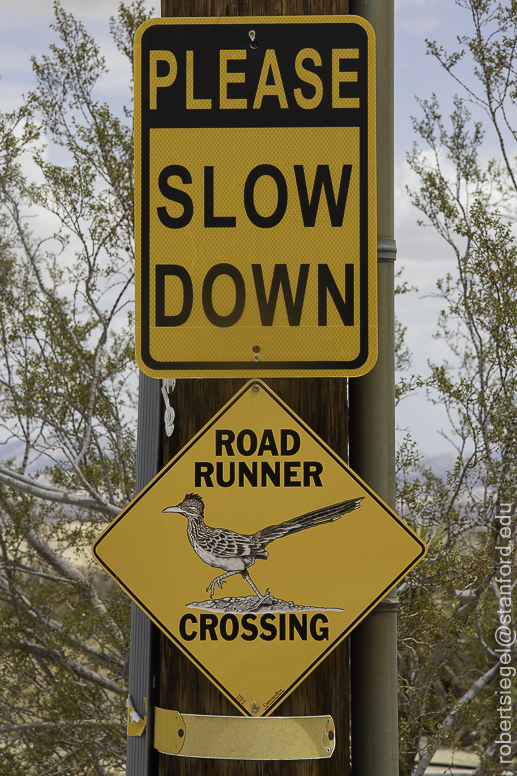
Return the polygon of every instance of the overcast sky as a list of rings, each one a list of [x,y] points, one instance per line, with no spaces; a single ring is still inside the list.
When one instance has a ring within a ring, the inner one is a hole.
[[[432,58],[426,55],[425,38],[436,39],[447,48],[455,45],[455,36],[464,32],[467,24],[466,11],[458,7],[454,0],[395,0],[396,13],[395,132],[396,163],[395,168],[396,237],[398,248],[398,266],[405,266],[404,277],[409,284],[418,286],[420,292],[402,298],[397,304],[398,315],[408,328],[407,341],[413,352],[413,372],[427,373],[427,358],[440,362],[445,356],[443,345],[432,338],[441,303],[432,296],[437,278],[453,268],[453,257],[430,229],[423,230],[416,225],[418,214],[409,201],[404,187],[412,181],[404,156],[414,141],[410,116],[419,114],[414,95],[428,97],[435,91],[448,108],[454,89],[451,81]],[[2,19],[0,30],[0,110],[7,110],[19,104],[21,94],[28,91],[33,83],[30,56],[43,54],[52,38],[52,0],[0,0]],[[63,6],[82,20],[91,34],[101,43],[111,72],[104,84],[101,97],[109,101],[124,101],[127,94],[128,70],[110,40],[108,18],[116,13],[119,0],[64,0]],[[451,449],[437,431],[448,423],[442,410],[427,403],[423,395],[403,401],[398,416],[398,425],[410,428],[423,453],[438,457]],[[156,10],[159,4],[148,2],[148,7]]]

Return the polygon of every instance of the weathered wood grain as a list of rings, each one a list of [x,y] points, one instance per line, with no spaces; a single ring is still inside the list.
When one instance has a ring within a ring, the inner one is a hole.
[[[162,0],[162,16],[241,16],[252,15],[256,16],[271,15],[302,15],[325,14],[348,14],[348,0]]]
[[[331,714],[336,724],[336,751],[330,760],[283,762],[240,762],[194,759],[159,755],[159,776],[339,776],[347,776],[349,771],[349,653],[347,639],[281,704],[274,714],[284,716]],[[335,378],[322,379],[280,379],[264,381],[312,428],[346,461],[348,425],[346,381]],[[224,715],[236,715],[236,709],[196,667],[162,634],[160,643],[159,697],[156,702],[159,706],[189,713]],[[189,441],[244,384],[246,380],[192,380],[178,380],[172,403],[176,411],[176,424],[173,437],[164,439],[164,464]],[[250,665],[250,671],[257,670],[256,666]]]
[[[273,713],[279,716],[332,715],[336,725],[336,751],[331,759],[287,762],[208,760],[157,755],[157,776],[350,776],[349,667],[349,645],[346,639]],[[348,430],[347,387],[345,379],[327,378],[323,379],[269,379],[265,381],[330,447],[347,461]],[[161,634],[157,704],[163,707],[192,713],[235,716],[237,710],[194,665],[165,636]],[[246,380],[192,380],[178,380],[172,401],[176,412],[175,431],[170,439],[163,435],[163,464],[167,463],[244,384]],[[162,16],[217,16],[327,14],[348,13],[348,0],[162,0]],[[250,665],[250,672],[258,668]]]

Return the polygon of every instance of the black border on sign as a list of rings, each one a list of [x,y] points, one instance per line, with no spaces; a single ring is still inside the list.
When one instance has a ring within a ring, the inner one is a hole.
[[[368,176],[369,167],[368,136],[370,122],[369,101],[371,84],[368,76],[366,83],[366,98],[361,120],[348,126],[360,126],[360,203],[359,274],[360,278],[359,301],[359,354],[354,360],[282,361],[180,361],[158,361],[153,358],[150,351],[150,217],[149,169],[150,161],[150,128],[143,120],[141,106],[139,115],[135,114],[135,121],[140,123],[141,200],[139,213],[135,213],[135,217],[140,220],[140,245],[137,249],[141,264],[140,291],[141,314],[140,319],[140,351],[137,355],[145,366],[157,376],[187,370],[194,378],[196,372],[209,371],[224,371],[257,373],[257,377],[274,376],[278,371],[307,372],[311,370],[356,373],[368,360],[370,355],[369,340],[369,231],[368,224],[370,219]],[[334,28],[344,25],[349,29],[355,25],[365,38],[368,55],[366,65],[367,74],[371,47],[375,46],[374,36],[369,34],[366,28],[355,21],[338,21],[327,23]],[[291,17],[289,21],[276,23],[283,28],[287,25],[321,28],[325,23],[314,20],[310,17]],[[171,28],[171,24],[165,20],[153,20],[153,25],[147,28],[139,40],[140,52],[144,49],[145,32],[160,26]],[[197,27],[214,28],[204,18],[193,24],[191,19],[185,28]],[[221,26],[235,32],[236,23],[217,25],[217,36],[221,36]],[[250,17],[238,17],[234,20],[248,29]],[[333,120],[327,123],[318,122],[316,126],[334,126]],[[282,125],[274,121],[262,126],[277,126]],[[181,27],[180,20],[172,26]],[[271,24],[270,16],[263,21]],[[372,298],[371,304],[376,305],[376,299]],[[347,126],[346,120],[339,126]],[[375,133],[375,121],[371,131]],[[257,24],[261,23],[257,17]]]
[[[264,383],[260,382],[260,388],[282,408],[332,459],[366,491],[420,546],[420,552],[375,599],[303,672],[275,701],[266,711],[267,715],[277,707],[295,687],[299,685],[322,661],[356,626],[419,561],[425,554],[427,549],[425,544],[369,487],[273,392]],[[92,546],[93,555],[102,567],[106,570],[149,617],[194,664],[246,715],[252,718],[256,718],[243,707],[230,691],[223,685],[218,680],[154,615],[146,606],[109,567],[98,554],[97,549],[103,539],[131,510],[150,489],[179,461],[246,392],[252,389],[255,382],[251,381],[238,392],[233,398],[153,479],[107,528]]]

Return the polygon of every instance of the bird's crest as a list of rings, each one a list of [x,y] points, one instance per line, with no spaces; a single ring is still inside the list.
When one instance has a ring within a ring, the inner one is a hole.
[[[183,500],[182,505],[187,507],[188,506],[192,506],[203,511],[204,509],[204,503],[202,497],[194,493],[189,493],[191,494],[186,494]]]

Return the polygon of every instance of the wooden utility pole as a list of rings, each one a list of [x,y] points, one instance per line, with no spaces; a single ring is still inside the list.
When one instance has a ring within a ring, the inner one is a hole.
[[[350,725],[350,655],[348,638],[330,654],[274,712],[273,716],[333,715],[339,743],[332,758],[291,761],[237,761],[178,757],[159,753],[152,749],[153,708],[175,709],[185,714],[235,716],[236,710],[226,698],[133,604],[132,625],[132,654],[139,653],[130,666],[130,687],[136,698],[148,697],[147,736],[128,740],[128,776],[275,776],[347,776],[351,773],[349,743],[352,726],[354,773],[358,776],[397,776],[396,672],[396,606],[388,599],[368,616],[355,633],[353,719]],[[376,72],[384,74],[382,90],[378,88],[377,121],[382,130],[379,185],[379,364],[369,375],[352,380],[349,391],[353,402],[353,438],[350,445],[353,468],[393,507],[393,261],[395,253],[392,225],[393,200],[390,110],[392,106],[392,42],[381,26],[392,25],[394,0],[299,0],[162,0],[162,17],[198,17],[322,15],[354,13],[366,17],[383,36],[382,55]],[[179,379],[171,399],[176,415],[174,434],[167,438],[164,427],[161,381],[141,375],[139,433],[139,473],[136,488],[142,488],[234,395],[248,379]],[[347,380],[343,378],[266,379],[265,381],[343,460],[348,461],[348,425]],[[145,445],[144,437],[153,439]]]
[[[279,716],[306,716],[332,714],[339,736],[339,744],[331,760],[280,761],[231,761],[194,759],[157,755],[157,776],[204,776],[258,776],[263,774],[285,776],[316,776],[320,774],[346,776],[350,773],[349,730],[349,647],[346,639],[272,714]],[[347,460],[348,436],[347,380],[339,378],[315,379],[273,379],[265,381],[343,460]],[[195,666],[164,635],[160,635],[160,662],[156,705],[189,713],[235,716],[235,708]],[[175,432],[168,440],[164,435],[164,456],[162,464],[167,463],[248,380],[241,379],[178,380],[172,401],[176,414]],[[211,0],[162,0],[162,16],[214,16],[326,14],[348,14],[348,0]]]

